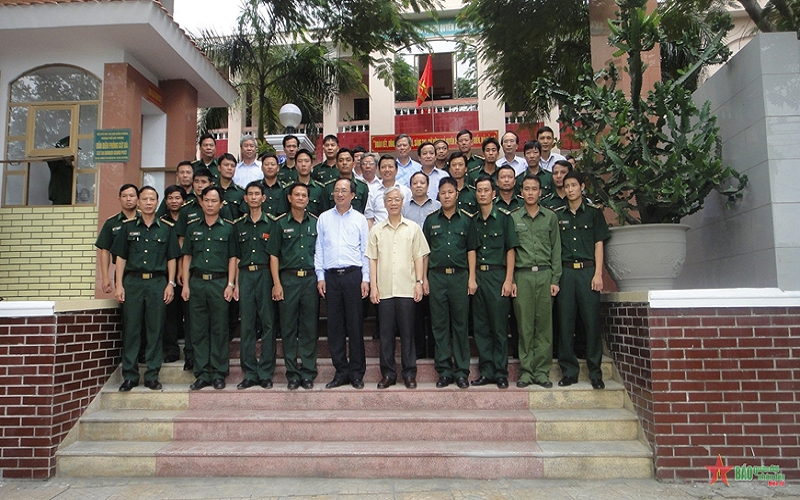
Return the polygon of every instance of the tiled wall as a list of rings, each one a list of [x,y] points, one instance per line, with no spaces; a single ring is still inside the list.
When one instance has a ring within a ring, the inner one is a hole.
[[[58,446],[120,362],[121,343],[119,310],[115,308],[63,313],[45,317],[17,318],[0,318],[0,478],[46,479],[55,473],[55,453]]]
[[[605,338],[655,455],[656,477],[665,480],[708,480],[709,472],[704,466],[713,465],[720,455],[726,465],[778,465],[787,479],[800,479],[800,308],[732,308],[654,309],[643,303],[604,303]]]
[[[93,245],[97,234],[97,207],[66,206],[62,207],[21,207],[0,209],[0,296],[5,299],[40,300],[88,299],[94,297],[96,251]]]

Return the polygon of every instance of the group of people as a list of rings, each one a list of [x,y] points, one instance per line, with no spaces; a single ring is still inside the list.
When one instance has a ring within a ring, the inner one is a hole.
[[[395,338],[400,337],[400,375],[406,388],[416,388],[416,359],[430,352],[439,377],[435,387],[495,385],[508,388],[509,329],[517,339],[520,364],[518,388],[534,384],[550,389],[554,322],[557,326],[557,353],[563,376],[558,386],[576,384],[579,370],[574,343],[576,324],[581,323],[586,335],[586,358],[592,387],[604,389],[601,370],[600,301],[604,241],[611,237],[602,212],[583,197],[584,179],[573,167],[575,161],[551,152],[556,139],[551,128],[543,126],[516,157],[520,138],[513,132],[481,142],[482,156],[472,155],[473,135],[468,129],[456,134],[457,151],[451,153],[447,141],[423,142],[416,149],[418,161],[411,158],[412,139],[403,133],[395,139],[396,155],[377,155],[360,148],[340,148],[335,135],[323,138],[324,161],[313,166],[313,155],[292,134],[283,138],[284,162],[273,153],[258,154],[254,137],[242,137],[240,162],[230,152],[217,157],[214,137],[200,137],[200,160],[178,164],[175,185],[167,187],[160,205],[156,189],[125,184],[119,191],[121,211],[106,222],[98,235],[103,289],[123,303],[123,393],[139,384],[138,360],[145,360],[144,386],[161,390],[158,376],[161,363],[178,361],[178,330],[185,328],[184,370],[193,370],[196,379],[189,389],[224,388],[229,368],[229,329],[240,319],[242,379],[236,388],[271,387],[276,364],[276,335],[281,332],[288,389],[312,389],[317,375],[317,322],[320,298],[326,298],[328,343],[335,374],[325,387],[330,389],[347,384],[363,389],[366,366],[363,329],[365,307],[374,303],[380,348],[381,390],[396,384]],[[470,329],[479,354],[479,377],[469,381]]]

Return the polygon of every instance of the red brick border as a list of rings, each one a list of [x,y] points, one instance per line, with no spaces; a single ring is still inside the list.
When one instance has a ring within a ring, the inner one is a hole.
[[[734,308],[655,309],[644,303],[604,303],[603,310],[606,341],[641,422],[647,439],[654,450],[656,477],[662,480],[709,480],[709,472],[704,466],[714,464],[719,454],[727,465],[778,465],[787,479],[800,479],[800,308],[771,307]]]
[[[0,318],[0,440],[0,478],[46,479],[55,474],[55,453],[58,446],[120,362],[121,349],[120,314],[118,309],[101,309],[77,312],[59,313],[53,316],[22,318]]]

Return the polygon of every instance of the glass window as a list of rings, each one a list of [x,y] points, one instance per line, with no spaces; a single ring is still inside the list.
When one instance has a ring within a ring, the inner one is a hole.
[[[21,160],[17,163],[3,163],[4,179],[3,205],[48,205],[91,204],[95,203],[96,169],[93,156],[93,137],[100,120],[100,95],[101,81],[86,71],[70,66],[56,65],[36,69],[11,83],[11,97],[8,110],[9,122],[4,160]]]

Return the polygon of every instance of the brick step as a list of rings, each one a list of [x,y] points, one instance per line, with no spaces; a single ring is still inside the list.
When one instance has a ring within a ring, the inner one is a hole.
[[[210,410],[167,411],[159,410],[100,411],[87,416],[81,423],[81,441],[252,441],[253,436],[266,436],[279,441],[431,441],[435,440],[466,441],[525,441],[530,440],[567,441],[620,441],[636,439],[638,430],[637,417],[623,409],[573,411],[566,415],[562,411],[498,410],[334,410],[315,411],[293,410],[240,410],[233,414]]]
[[[119,393],[116,385],[108,384],[101,391],[100,410],[210,410],[236,412],[243,410],[381,410],[385,411],[406,410],[517,410],[618,409],[623,407],[625,393],[622,384],[608,379],[605,390],[594,390],[588,382],[580,382],[569,387],[546,389],[536,386],[521,389],[513,386],[505,390],[492,386],[472,387],[463,390],[452,386],[438,390],[432,382],[420,383],[417,389],[409,390],[401,385],[379,390],[370,385],[361,390],[346,386],[329,390],[320,385],[309,391],[301,389],[290,391],[283,385],[268,390],[257,387],[241,391],[230,385],[221,391],[210,388],[192,392],[184,384],[165,384],[162,391],[152,391],[140,385],[127,393]]]
[[[194,441],[152,442],[80,441],[58,451],[57,474],[61,477],[114,477],[129,476],[152,477],[161,476],[178,477],[233,476],[377,478],[457,478],[480,479],[511,478],[584,479],[652,478],[652,457],[649,449],[639,441],[624,441],[562,442],[544,441],[440,441],[284,442],[280,441],[216,442],[211,443]]]
[[[183,371],[183,361],[179,361],[171,363],[163,363],[158,379],[163,383],[173,384],[178,383],[191,384],[195,379],[191,371]],[[417,382],[434,382],[439,378],[432,359],[419,359],[417,363]],[[330,358],[320,356],[317,360],[318,375],[314,383],[324,385],[334,377],[335,371]],[[379,358],[367,358],[367,367],[364,379],[365,383],[377,383],[381,378]],[[241,368],[237,358],[231,358],[229,374],[226,378],[226,383],[235,385],[243,379]],[[284,360],[278,357],[273,378],[275,384],[286,384]],[[518,379],[519,363],[518,359],[510,359],[508,363],[509,378],[512,386]],[[612,359],[604,356],[602,364],[603,380],[608,380],[612,379],[613,364]],[[555,383],[562,377],[558,362],[554,359],[550,372],[550,380]],[[471,358],[469,380],[479,378],[478,358]],[[588,369],[583,361],[578,380],[588,380]],[[144,375],[145,365],[140,364],[140,375]],[[396,361],[398,370],[400,370],[400,362],[399,357]],[[402,379],[398,376],[398,381],[402,384]]]

